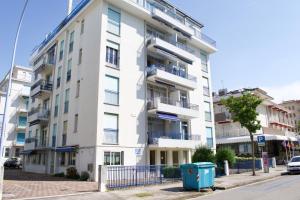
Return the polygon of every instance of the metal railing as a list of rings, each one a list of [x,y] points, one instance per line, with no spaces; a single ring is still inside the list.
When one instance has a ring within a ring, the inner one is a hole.
[[[35,83],[35,84],[31,86],[31,91],[38,87],[40,87],[41,90],[45,90],[52,91],[53,86],[53,82],[51,81],[47,81],[43,79],[40,79],[40,80]]]
[[[201,140],[201,136],[199,135],[194,135],[186,133],[185,134],[183,133],[169,132],[171,133],[155,132],[149,132],[148,135],[148,144],[157,144],[157,139],[161,138],[162,139],[166,139],[183,140],[192,140],[197,141]]]
[[[197,82],[197,78],[196,77],[189,74],[185,71],[183,70],[179,67],[174,65],[167,65],[156,63],[157,64],[153,64],[149,66],[148,65],[147,71],[147,75],[149,76],[155,74],[157,69],[167,72],[180,77],[183,78],[196,82]]]
[[[172,98],[166,97],[158,97],[154,99],[148,99],[148,102],[151,104],[148,104],[150,109],[156,108],[157,106],[155,100],[157,99],[159,103],[167,104],[170,105],[178,107],[186,108],[188,109],[195,110],[199,111],[199,105],[189,103],[188,101],[178,100]]]
[[[50,114],[50,110],[48,109],[43,108],[39,107],[35,107],[37,108],[33,108],[28,112],[28,116],[30,116],[34,114],[38,114],[38,118],[48,118]]]
[[[155,165],[138,165],[134,166],[107,166],[107,180],[106,187],[109,189],[119,189],[123,188],[141,186],[146,185],[157,184],[161,184],[169,182],[180,181],[182,177],[181,175],[181,171],[179,166]]]
[[[114,105],[119,105],[119,93],[114,91],[109,90],[105,90],[105,96],[104,103]]]
[[[208,96],[210,96],[210,91],[209,87],[203,86],[203,95]]]

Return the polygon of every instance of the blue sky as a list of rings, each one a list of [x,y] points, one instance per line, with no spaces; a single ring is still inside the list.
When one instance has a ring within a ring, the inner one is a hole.
[[[241,87],[261,87],[265,89],[278,100],[293,98],[300,98],[300,28],[299,24],[300,18],[300,0],[291,0],[287,1],[281,0],[169,0],[174,4],[204,24],[204,33],[216,40],[219,51],[211,56],[212,75],[213,91],[223,87],[231,89],[237,89]],[[28,65],[28,60],[32,49],[44,39],[45,35],[49,32],[62,20],[66,13],[67,0],[30,0],[25,16],[23,26],[21,30],[17,52],[16,60],[16,64]],[[0,18],[6,20],[0,31],[0,75],[2,78],[4,74],[9,68],[14,37],[18,20],[23,4],[24,0],[5,0],[1,2],[0,13]],[[80,0],[75,0],[76,3]]]

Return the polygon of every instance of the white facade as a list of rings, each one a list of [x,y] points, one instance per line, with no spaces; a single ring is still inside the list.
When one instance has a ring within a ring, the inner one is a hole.
[[[257,113],[259,114],[257,118],[260,121],[262,128],[255,133],[254,139],[256,142],[256,135],[265,135],[267,141],[297,141],[295,134],[295,128],[289,110],[280,105],[273,102],[273,98],[269,96],[266,92],[258,88],[252,89],[244,89],[228,92],[225,90],[220,90],[218,96],[216,93],[214,96],[214,109],[215,119],[216,139],[217,145],[225,145],[234,144],[238,145],[238,154],[250,154],[251,150],[249,133],[247,129],[242,127],[240,123],[232,121],[230,113],[228,111],[220,102],[221,99],[225,99],[231,96],[240,96],[245,92],[249,92],[263,99],[263,101],[257,108]],[[280,148],[282,146],[275,144]]]
[[[113,0],[106,1],[98,0],[84,0],[82,5],[87,2],[64,27],[32,56],[31,61],[35,71],[35,80],[31,88],[31,96],[34,100],[30,102],[29,125],[25,150],[26,158],[24,170],[43,173],[53,173],[64,172],[69,166],[75,166],[79,172],[89,171],[93,180],[97,180],[97,165],[113,165],[179,164],[190,161],[192,153],[196,146],[209,144],[210,148],[215,149],[212,104],[209,55],[216,51],[215,42],[201,33],[202,25],[178,11],[183,22],[162,11],[168,4],[163,5],[155,1]]]
[[[11,91],[8,104],[7,111],[7,123],[5,128],[4,137],[4,158],[15,157],[20,157],[20,154],[24,147],[26,127],[27,125],[27,117],[29,96],[30,92],[30,88],[32,73],[32,69],[27,67],[19,66],[15,66],[13,70]],[[3,118],[5,102],[8,85],[8,78],[9,74],[8,73],[0,83],[0,107],[1,127]]]

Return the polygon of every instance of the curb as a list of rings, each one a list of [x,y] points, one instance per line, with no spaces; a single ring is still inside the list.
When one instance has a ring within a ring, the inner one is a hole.
[[[238,187],[247,185],[252,184],[258,182],[260,182],[271,179],[284,175],[286,174],[283,172],[281,173],[267,177],[265,177],[258,179],[245,182],[239,183],[234,185],[226,186],[216,186],[216,189],[219,190],[226,190]]]

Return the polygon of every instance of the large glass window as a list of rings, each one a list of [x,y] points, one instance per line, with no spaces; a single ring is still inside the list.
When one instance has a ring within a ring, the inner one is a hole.
[[[206,127],[206,135],[207,145],[209,148],[213,148],[213,135],[212,128],[210,127]]]
[[[104,134],[103,143],[108,144],[118,144],[118,115],[114,114],[110,114],[106,113],[104,115]]]
[[[68,113],[69,109],[69,94],[70,96],[69,92],[70,94],[70,89],[66,89],[65,92],[65,96],[64,109],[64,113]]]
[[[57,124],[55,124],[57,123],[53,124],[52,137],[52,147],[55,147],[56,146],[56,142],[57,128]]]
[[[208,60],[207,55],[203,52],[201,52],[200,55],[201,63],[201,67],[202,71],[207,72],[208,72],[208,65],[207,64]]]
[[[110,32],[111,33],[119,36],[120,34],[120,13],[116,11],[111,8],[108,8],[108,32]]]
[[[60,43],[60,47],[59,56],[59,60],[60,62],[63,58],[64,46],[64,41],[63,39]]]
[[[57,117],[58,116],[59,102],[59,95],[58,93],[55,97],[55,104],[54,113],[54,117]]]
[[[59,88],[60,87],[61,77],[62,66],[60,66],[58,67],[57,78],[56,87]]]
[[[84,33],[85,21],[86,20],[82,19],[81,22],[80,34],[83,34]]]
[[[109,41],[107,41],[106,54],[106,62],[114,67],[118,67],[119,63],[119,44],[114,43]]]
[[[104,165],[123,165],[124,163],[124,152],[104,152]]]
[[[204,102],[205,116],[205,120],[207,121],[211,121],[212,120],[211,111],[211,107],[210,102]]]
[[[74,32],[73,30],[70,34],[69,41],[69,52],[70,54],[73,50],[74,46]]]
[[[26,127],[27,123],[27,117],[25,116],[19,116],[18,126],[25,127]]]
[[[105,78],[105,86],[104,84],[105,90],[105,103],[109,104],[118,105],[119,103],[119,79],[111,76],[106,75]]]
[[[70,59],[68,60],[67,69],[67,74],[66,81],[69,81],[71,79],[71,75],[72,63],[72,59]]]
[[[74,132],[75,134],[78,130],[78,114],[75,114],[74,119]]]
[[[76,96],[74,97],[78,98],[80,93],[80,80],[77,81],[76,90]]]
[[[210,96],[209,82],[208,78],[204,77],[202,77],[203,87],[203,94],[206,96]]]
[[[79,66],[82,62],[82,48],[80,48],[79,53],[78,60],[78,64]]]

